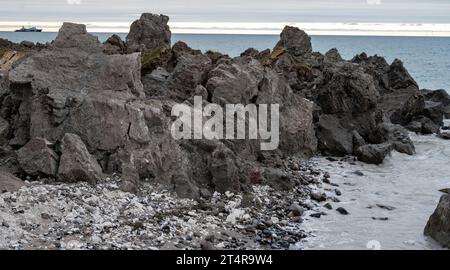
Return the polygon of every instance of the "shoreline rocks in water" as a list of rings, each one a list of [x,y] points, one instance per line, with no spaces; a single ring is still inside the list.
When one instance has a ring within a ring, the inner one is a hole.
[[[441,198],[437,207],[435,211],[431,216],[425,228],[424,234],[431,237],[444,247],[446,248],[450,248],[450,194],[446,193]]]
[[[421,90],[399,59],[389,65],[384,58],[363,53],[348,61],[343,59],[335,48],[324,55],[313,51],[309,35],[298,28],[287,26],[280,35],[280,40],[273,49],[260,52],[251,48],[235,59],[215,52],[202,53],[179,41],[171,47],[171,34],[167,16],[145,13],[132,26],[125,42],[115,35],[102,44],[80,24],[64,23],[52,44],[14,44],[0,39],[0,46],[4,52],[0,58],[0,168],[9,175],[0,182],[8,190],[17,190],[21,185],[18,178],[38,180],[44,178],[54,179],[60,183],[84,181],[94,186],[111,175],[120,174],[120,190],[138,193],[144,184],[162,185],[182,198],[200,200],[213,198],[216,191],[223,193],[248,194],[259,185],[286,192],[298,189],[301,195],[285,207],[297,222],[301,222],[300,208],[288,206],[295,204],[308,208],[301,200],[324,202],[331,198],[319,190],[309,190],[308,185],[322,182],[309,174],[322,174],[312,168],[300,168],[297,163],[318,154],[338,156],[354,155],[363,162],[380,164],[393,150],[413,156],[415,149],[407,130],[422,133],[438,133],[450,109],[450,98],[445,91]],[[206,104],[280,104],[280,144],[277,150],[268,152],[260,150],[260,140],[174,140],[169,132],[173,120],[170,111],[174,104],[183,103],[193,108],[193,96],[203,96]],[[286,248],[286,242],[299,241],[295,239],[278,242],[280,230],[272,228],[280,222],[280,217],[269,218],[255,227],[270,227],[258,232],[259,241],[276,248]],[[229,220],[243,219],[243,212],[237,210]]]

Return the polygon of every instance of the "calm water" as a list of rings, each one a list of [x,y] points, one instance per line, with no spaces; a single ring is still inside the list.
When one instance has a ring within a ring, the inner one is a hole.
[[[420,37],[371,37],[349,36],[313,36],[312,39],[314,50],[324,53],[334,47],[338,49],[344,58],[350,59],[355,55],[361,52],[365,52],[370,55],[377,54],[385,57],[390,63],[396,58],[401,59],[422,88],[437,89],[445,89],[450,90],[450,38]],[[184,34],[173,34],[173,41],[183,40],[188,43],[191,47],[203,50],[214,50],[229,54],[231,56],[237,56],[247,48],[253,47],[260,50],[268,48],[273,48],[279,38],[274,35],[218,35]],[[44,43],[55,39],[56,33],[22,33],[0,32],[0,37],[16,42],[27,40]],[[94,33],[102,41],[106,40],[111,34],[106,33]],[[125,39],[126,34],[119,34]]]

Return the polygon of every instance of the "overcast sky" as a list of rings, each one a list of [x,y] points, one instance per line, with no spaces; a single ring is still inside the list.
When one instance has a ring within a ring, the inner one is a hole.
[[[80,0],[0,0],[0,21],[93,21],[128,22],[137,18],[141,12],[163,13],[169,15],[172,22],[228,22],[232,21],[245,22],[283,22],[287,21],[308,22],[385,22],[450,23],[450,0],[326,0],[219,0]]]

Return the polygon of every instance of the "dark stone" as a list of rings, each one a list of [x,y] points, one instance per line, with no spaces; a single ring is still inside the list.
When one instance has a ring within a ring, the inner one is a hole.
[[[384,143],[382,144],[374,145],[372,144],[363,146],[357,149],[356,154],[356,155],[360,161],[371,164],[381,164],[384,160],[387,155],[391,152],[393,148],[391,143]]]
[[[141,15],[140,19],[133,22],[130,28],[129,34],[127,35],[126,42],[129,51],[133,52],[136,51],[151,51],[157,49],[170,49],[171,43],[171,33],[170,29],[168,25],[169,17],[162,15],[157,15],[149,13],[145,13]]]
[[[280,40],[275,47],[274,51],[285,49],[289,53],[295,56],[302,56],[308,54],[312,52],[311,38],[303,31],[296,27],[286,26],[280,35]]]
[[[382,209],[389,210],[387,211],[392,211],[396,209],[395,207],[386,205],[378,204],[377,205],[378,207]]]
[[[327,197],[325,193],[313,192],[310,195],[311,199],[316,201],[318,202],[322,202],[327,200]]]
[[[340,207],[336,209],[336,211],[343,215],[349,215],[349,212],[345,209],[341,207]]]
[[[444,247],[450,247],[450,195],[445,193],[441,198],[439,203],[435,211],[431,216],[425,228],[424,234],[431,237],[438,242]]]
[[[323,153],[331,155],[342,156],[351,154],[353,151],[353,135],[348,129],[341,125],[339,120],[336,116],[332,115],[322,115],[320,118],[317,129],[318,147]]]
[[[57,171],[58,167],[59,157],[51,148],[52,144],[45,139],[41,138],[34,138],[27,143],[24,147],[17,151],[17,158],[22,170],[24,170],[28,175],[33,176],[37,176],[52,177],[56,176]]]
[[[390,219],[387,217],[372,217],[373,220],[383,221],[387,221]]]
[[[305,209],[297,204],[292,204],[289,209],[291,212],[293,216],[301,216],[303,215],[305,210],[303,210]]]
[[[418,86],[416,82],[411,76],[404,66],[402,61],[398,59],[395,59],[393,63],[391,65],[388,73],[389,79],[389,86],[394,89],[402,89],[412,87],[418,89]]]

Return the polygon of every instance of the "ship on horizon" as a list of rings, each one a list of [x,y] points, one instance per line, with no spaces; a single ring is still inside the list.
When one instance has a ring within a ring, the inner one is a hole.
[[[17,30],[14,31],[17,32],[42,32],[42,29],[38,29],[37,27],[24,28],[26,27],[22,26],[23,27]]]

